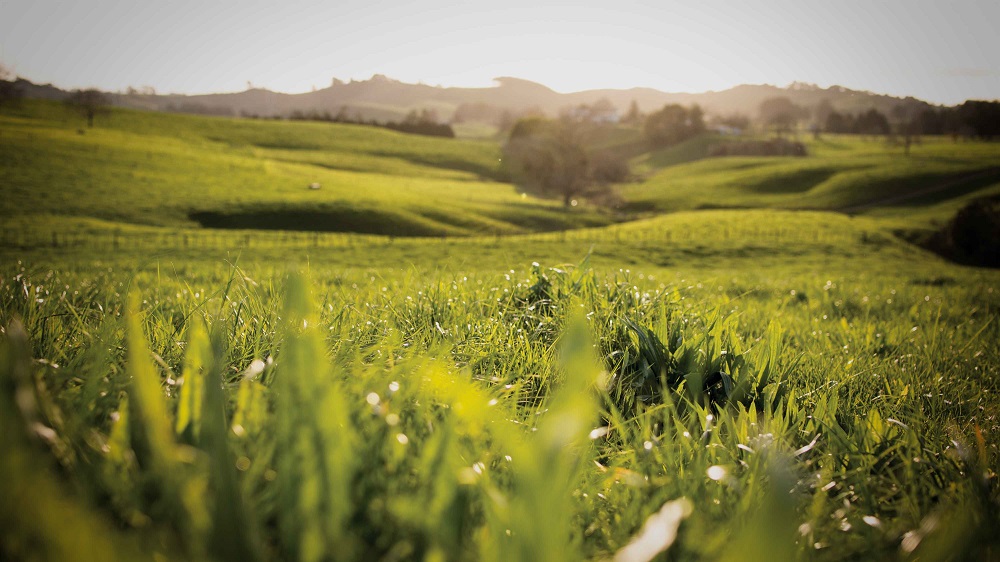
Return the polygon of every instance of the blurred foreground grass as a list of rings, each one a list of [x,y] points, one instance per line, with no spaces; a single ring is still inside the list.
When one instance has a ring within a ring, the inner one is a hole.
[[[733,278],[701,272],[696,281],[670,277],[668,272],[599,274],[589,267],[540,267],[504,273],[382,273],[312,265],[308,278],[281,279],[280,267],[256,264],[190,270],[182,277],[147,267],[125,278],[116,267],[73,272],[30,268],[5,274],[0,292],[4,324],[2,541],[5,556],[34,559],[417,559],[532,560],[624,559],[666,548],[669,526],[680,527],[670,559],[986,559],[997,556],[998,375],[997,276],[940,264],[936,275],[853,270],[840,276],[744,270]],[[666,517],[649,535],[640,529],[663,505]],[[647,542],[625,549],[641,533]]]

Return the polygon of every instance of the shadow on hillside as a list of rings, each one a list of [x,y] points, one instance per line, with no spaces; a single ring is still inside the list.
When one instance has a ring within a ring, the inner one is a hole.
[[[832,169],[811,169],[807,168],[784,174],[774,176],[748,186],[752,191],[763,194],[778,194],[805,193],[837,174],[840,170]]]
[[[958,211],[954,217],[938,231],[930,232],[898,232],[901,237],[913,243],[928,249],[949,260],[960,264],[981,267],[1000,268],[1000,195],[975,199]]]
[[[1000,168],[991,167],[977,171],[945,174],[935,173],[914,175],[903,179],[893,179],[873,185],[872,191],[880,193],[889,192],[894,194],[887,197],[883,197],[837,209],[841,212],[852,214],[879,207],[917,207],[937,204],[961,196],[972,193],[995,184],[1000,178]]]
[[[295,209],[240,210],[230,212],[204,211],[190,213],[189,217],[204,227],[222,229],[275,230],[371,234],[408,237],[426,237],[443,235],[442,228],[436,228],[435,225],[422,223],[418,219],[404,215],[367,209],[334,209],[317,210]]]

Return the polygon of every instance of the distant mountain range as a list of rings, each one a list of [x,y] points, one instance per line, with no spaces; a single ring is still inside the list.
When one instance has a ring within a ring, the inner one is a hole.
[[[305,93],[289,94],[254,88],[242,92],[197,95],[159,94],[137,91],[108,94],[114,105],[149,110],[238,116],[289,117],[295,112],[340,114],[367,120],[399,120],[411,111],[432,110],[444,121],[450,121],[460,107],[467,120],[491,121],[504,112],[515,114],[535,110],[552,116],[568,108],[606,100],[624,114],[634,100],[642,112],[650,112],[672,102],[684,105],[699,104],[708,116],[740,114],[754,118],[763,100],[781,96],[789,98],[797,105],[810,110],[825,99],[837,111],[855,113],[873,108],[889,116],[898,105],[909,109],[931,107],[930,103],[910,97],[902,98],[834,86],[823,88],[810,84],[794,83],[786,87],[767,85],[741,85],[726,90],[700,93],[670,93],[648,88],[590,90],[572,93],[559,93],[541,84],[521,79],[506,77],[496,79],[497,86],[482,88],[441,87],[400,82],[377,74],[369,80],[344,82],[335,79],[329,87]],[[18,77],[16,83],[26,97],[60,100],[70,93],[51,85],[39,85]]]

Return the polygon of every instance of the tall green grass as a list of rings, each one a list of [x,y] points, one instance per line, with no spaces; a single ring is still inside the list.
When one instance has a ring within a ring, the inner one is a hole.
[[[4,459],[4,471],[4,499],[27,482],[41,498],[28,512],[4,505],[3,547],[9,556],[126,558],[141,543],[169,559],[507,559],[568,560],[610,558],[641,537],[648,517],[663,510],[680,534],[649,547],[679,559],[840,559],[851,557],[939,560],[995,556],[997,436],[996,289],[951,271],[957,281],[923,284],[902,277],[825,279],[795,274],[756,285],[705,277],[704,283],[667,285],[636,274],[599,275],[584,266],[530,269],[499,275],[332,279],[324,269],[272,284],[253,271],[234,268],[203,291],[204,278],[181,279],[147,272],[128,280],[112,275],[20,272],[0,286],[4,326]],[[57,550],[60,538],[94,534],[78,553]],[[56,474],[26,467],[57,466]],[[730,383],[712,382],[720,371]]]

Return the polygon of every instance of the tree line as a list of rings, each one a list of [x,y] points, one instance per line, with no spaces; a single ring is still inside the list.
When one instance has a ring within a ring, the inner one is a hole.
[[[448,138],[455,138],[455,133],[450,124],[440,122],[437,113],[433,110],[425,108],[421,110],[411,110],[402,121],[379,121],[374,119],[364,120],[359,115],[351,116],[346,107],[341,107],[337,114],[332,114],[328,111],[320,112],[315,110],[307,112],[294,110],[287,119],[364,125],[385,128],[405,133]]]
[[[1000,101],[982,101],[970,100],[954,107],[936,107],[904,102],[895,106],[888,115],[873,108],[857,112],[836,111],[826,99],[812,108],[797,106],[784,96],[766,100],[759,106],[759,117],[762,125],[780,137],[784,133],[795,130],[802,121],[810,122],[810,129],[815,133],[823,132],[841,134],[886,135],[949,135],[992,140],[1000,136]]]

